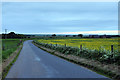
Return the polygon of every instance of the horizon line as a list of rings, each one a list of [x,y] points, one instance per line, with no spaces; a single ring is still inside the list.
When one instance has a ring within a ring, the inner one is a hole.
[[[58,32],[53,33],[55,32],[51,33],[21,33],[13,31],[10,31],[7,33],[14,32],[18,34],[62,34],[60,35],[67,34],[71,35],[75,34],[73,35],[78,34],[86,34],[84,35],[94,34],[105,35],[103,34],[110,35],[120,35],[119,31],[120,32],[120,30],[118,31],[119,30],[109,30],[105,31],[99,30],[101,31],[87,31],[73,32],[60,32],[56,33]],[[3,32],[2,33],[3,35]]]

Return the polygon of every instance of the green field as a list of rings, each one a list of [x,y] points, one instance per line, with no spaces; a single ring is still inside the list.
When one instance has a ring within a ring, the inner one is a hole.
[[[12,53],[17,49],[19,45],[18,44],[20,43],[20,39],[2,39],[2,58],[3,60],[8,58],[11,54]]]
[[[115,46],[113,47],[115,52],[117,49],[118,51],[118,38],[80,38],[78,39],[39,39],[38,42],[43,43],[54,44],[65,45],[66,44],[68,46],[76,47],[80,47],[80,45],[81,45],[86,48],[91,49],[91,50],[94,49],[101,50],[99,49],[108,50],[110,51],[111,49],[111,45]]]

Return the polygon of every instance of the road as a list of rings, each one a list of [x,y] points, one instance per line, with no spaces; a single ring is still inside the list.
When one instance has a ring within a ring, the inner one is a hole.
[[[24,42],[23,47],[20,54],[18,58],[14,64],[11,68],[6,77],[7,78],[107,78],[94,72],[78,65],[67,61],[65,60],[50,54],[40,49],[34,45],[32,44],[32,40],[29,40]]]

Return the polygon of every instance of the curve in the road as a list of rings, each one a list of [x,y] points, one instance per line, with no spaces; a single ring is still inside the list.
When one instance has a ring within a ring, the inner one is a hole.
[[[50,54],[40,49],[34,45],[32,44],[32,40],[29,40],[24,42],[23,47],[19,56],[17,60],[14,65],[13,65],[8,73],[9,74],[5,77],[8,78],[107,78],[103,76],[89,70],[78,65],[72,63],[60,58]]]

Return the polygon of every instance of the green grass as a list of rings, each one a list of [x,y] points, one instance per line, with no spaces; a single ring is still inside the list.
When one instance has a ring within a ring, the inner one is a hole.
[[[2,80],[4,80],[8,73],[8,72],[13,64],[14,64],[18,57],[22,48],[22,47],[18,47],[20,48],[19,52],[18,52],[16,57],[14,58],[12,62],[10,62],[8,66],[3,70],[2,75]],[[23,44],[21,45],[23,46]]]
[[[17,49],[19,45],[18,44],[20,43],[20,39],[2,39],[2,60],[6,59]]]

